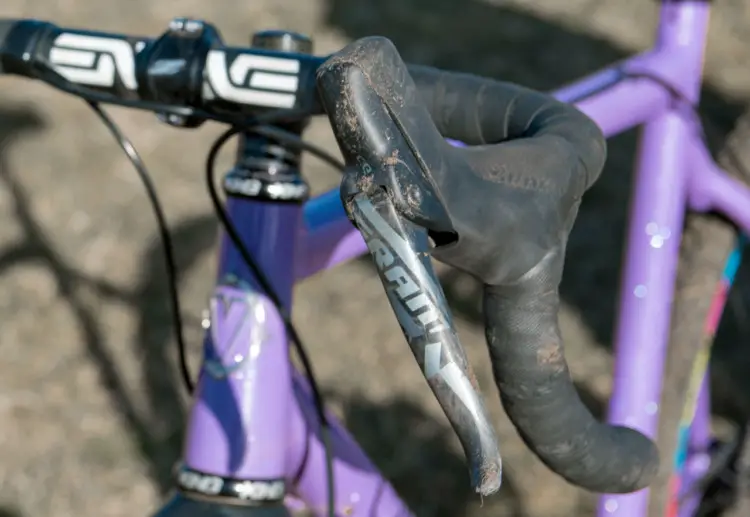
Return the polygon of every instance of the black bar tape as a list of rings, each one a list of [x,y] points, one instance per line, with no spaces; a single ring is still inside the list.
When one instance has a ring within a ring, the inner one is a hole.
[[[557,288],[550,288],[555,279],[532,279],[507,287],[486,287],[484,298],[486,334],[493,370],[505,411],[530,449],[551,469],[573,484],[594,492],[613,493],[628,493],[648,486],[657,472],[659,463],[658,452],[653,442],[635,430],[601,423],[595,419],[580,399],[571,378],[565,358],[557,320],[559,304]]]
[[[573,484],[592,491],[614,493],[630,492],[646,487],[656,474],[659,461],[657,448],[649,439],[634,430],[598,422],[581,401],[569,374],[558,325],[559,298],[558,288],[562,273],[568,228],[560,228],[562,246],[515,284],[508,286],[485,286],[485,324],[493,369],[505,410],[529,448],[551,469]],[[578,200],[597,178],[606,157],[605,141],[597,125],[574,107],[560,102],[547,95],[516,85],[466,74],[447,72],[428,67],[410,66],[409,71],[438,130],[443,136],[486,148],[464,154],[477,175],[540,193],[558,189]],[[542,232],[541,228],[521,225],[517,232]],[[492,227],[492,220],[471,227]],[[509,211],[516,200],[495,200],[507,203]],[[572,224],[574,218],[560,214]],[[514,144],[492,146],[510,141]]]
[[[522,138],[554,137],[563,139],[574,148],[584,170],[584,190],[596,181],[606,158],[606,146],[597,125],[573,106],[558,101],[550,96],[515,84],[493,80],[470,74],[445,71],[430,67],[410,65],[409,71],[438,130],[444,137],[459,140],[469,145],[489,145]]]

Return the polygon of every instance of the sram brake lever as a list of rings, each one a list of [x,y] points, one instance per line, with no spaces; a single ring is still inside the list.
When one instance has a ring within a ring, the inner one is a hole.
[[[454,327],[448,305],[431,263],[429,236],[439,245],[450,245],[458,236],[437,184],[452,162],[445,143],[421,101],[416,86],[394,46],[382,38],[365,38],[342,49],[318,69],[317,80],[320,96],[348,168],[341,185],[341,198],[350,219],[363,235],[395,314],[416,360],[461,442],[468,461],[472,486],[483,496],[497,492],[501,483],[501,460],[498,443],[473,374]]]
[[[373,259],[391,305],[410,347],[427,381],[461,442],[468,461],[472,486],[482,495],[489,495],[497,491],[501,486],[502,465],[497,438],[489,419],[474,375],[457,335],[446,299],[429,257],[430,244],[427,231],[399,215],[388,193],[383,188],[376,188],[373,193],[358,193],[346,204],[349,217],[361,232]]]

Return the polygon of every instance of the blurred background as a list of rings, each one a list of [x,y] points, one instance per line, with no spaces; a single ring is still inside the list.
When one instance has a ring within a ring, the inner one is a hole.
[[[0,517],[149,515],[169,488],[170,471],[179,454],[187,403],[178,378],[166,296],[163,260],[151,211],[135,172],[91,111],[80,101],[29,81],[2,77],[0,89],[0,427]],[[354,38],[378,33],[394,40],[406,60],[473,72],[549,90],[651,45],[658,5],[654,0],[174,0],[2,0],[0,17],[41,17],[68,26],[157,36],[174,15],[202,17],[216,23],[228,44],[246,44],[254,31],[281,27],[312,35],[318,53],[333,52]],[[362,259],[304,282],[296,292],[295,316],[332,406],[419,516],[487,515],[529,517],[563,517],[592,511],[593,499],[552,476],[523,446],[501,410],[486,360],[476,283],[449,270],[443,275],[465,344],[477,369],[502,440],[507,475],[501,493],[482,502],[471,493],[459,446],[412,359],[368,262]],[[607,170],[587,198],[571,239],[563,293],[563,324],[569,362],[586,403],[601,416],[610,388],[611,334],[635,139],[631,133],[611,141]],[[178,249],[182,296],[190,345],[195,352],[200,346],[200,316],[209,294],[215,267],[216,224],[203,185],[203,157],[221,128],[212,124],[190,132],[161,126],[151,114],[113,109],[114,116],[146,159],[163,199]],[[719,143],[742,109],[750,89],[750,4],[731,0],[715,1],[706,63],[707,77],[701,110],[712,144]],[[317,193],[337,185],[338,176],[313,159],[306,160],[307,175]],[[306,136],[332,150],[336,147],[324,120],[316,120]],[[731,320],[723,333],[725,343],[738,329]]]

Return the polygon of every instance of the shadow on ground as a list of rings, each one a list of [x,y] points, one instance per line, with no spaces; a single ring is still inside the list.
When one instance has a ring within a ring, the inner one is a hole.
[[[28,195],[0,157],[0,179],[15,199],[15,214],[24,231],[24,241],[0,255],[0,275],[19,263],[33,261],[44,264],[55,276],[58,287],[86,334],[83,346],[100,371],[104,385],[150,469],[151,478],[164,491],[169,487],[170,471],[178,457],[185,416],[178,393],[181,388],[177,373],[170,367],[170,318],[163,302],[167,295],[161,250],[156,239],[143,258],[143,278],[133,289],[125,291],[100,279],[90,278],[65,263],[28,210]],[[394,40],[406,60],[479,73],[548,90],[626,56],[609,43],[503,7],[494,7],[475,1],[431,0],[330,0],[326,22],[352,38],[379,33]],[[449,452],[447,428],[437,424],[419,408],[399,399],[383,407],[360,397],[344,401],[347,425],[415,510],[422,515],[460,515],[469,500],[463,458]],[[602,345],[611,343],[615,299],[635,139],[632,133],[611,140],[608,168],[586,199],[571,239],[563,295],[567,304],[577,309]],[[80,296],[81,288],[92,289],[103,297],[128,303],[139,312],[139,332],[135,340],[147,366],[143,376],[149,403],[148,415],[137,412],[110,354],[102,345],[103,329],[94,311]],[[210,215],[178,223],[172,231],[179,266],[183,274],[215,240],[215,225]],[[479,322],[479,287],[460,273],[450,272],[444,278],[452,307],[464,317]],[[731,104],[709,88],[704,91],[703,116],[709,123],[711,141],[719,141],[739,114],[739,107]],[[14,137],[23,137],[44,126],[40,117],[32,112],[4,112],[0,113],[0,144],[9,145]],[[169,422],[174,432],[156,436],[150,431],[158,421]],[[601,416],[603,401],[584,393],[588,405]],[[506,481],[504,501],[515,501],[512,480]],[[16,516],[11,510],[0,509],[0,516]],[[420,454],[399,454],[407,449],[418,450]],[[523,509],[516,507],[512,515],[524,515]]]
[[[15,218],[22,228],[24,237],[0,253],[0,274],[5,274],[17,264],[32,262],[42,263],[54,276],[58,290],[71,309],[85,336],[83,346],[98,368],[103,384],[143,456],[150,464],[151,475],[163,491],[168,490],[172,467],[180,452],[182,428],[185,420],[178,392],[182,387],[168,359],[175,351],[169,346],[172,329],[170,315],[166,310],[165,267],[160,241],[154,240],[143,256],[145,274],[132,290],[124,290],[101,279],[90,278],[67,263],[57,251],[29,210],[30,196],[0,155],[0,180],[11,194],[14,204]],[[118,368],[104,344],[106,340],[94,307],[84,301],[81,289],[91,289],[101,297],[126,303],[137,310],[139,322],[135,353],[144,358],[144,388],[149,404],[149,415],[140,414],[129,397]],[[189,269],[200,255],[214,243],[216,226],[213,217],[204,216],[182,221],[171,229],[178,271],[183,272]],[[42,118],[33,111],[18,112],[3,110],[0,114],[0,143],[4,150],[16,138],[43,128]],[[169,422],[172,434],[156,437],[152,430],[163,422]]]
[[[415,403],[402,398],[389,401],[387,405],[376,404],[361,395],[341,401],[348,428],[371,457],[376,465],[387,477],[415,515],[429,515],[439,517],[464,515],[466,506],[469,502],[477,500],[477,496],[469,487],[465,458],[455,452],[455,439],[450,428],[436,422],[426,411]],[[507,515],[519,516],[525,515],[512,478],[506,474],[497,499],[502,499]],[[335,394],[330,394],[329,398],[336,399]]]
[[[19,138],[30,136],[44,128],[44,120],[37,112],[26,109],[0,109],[0,178],[4,178],[7,172],[4,151]],[[33,260],[33,255],[27,247],[15,249],[0,254],[0,274],[4,273],[16,263],[28,260]],[[23,517],[17,509],[6,506],[0,506],[0,517]]]

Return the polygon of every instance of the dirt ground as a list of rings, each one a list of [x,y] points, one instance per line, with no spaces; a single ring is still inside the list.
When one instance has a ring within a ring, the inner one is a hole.
[[[175,365],[161,255],[153,218],[137,176],[93,114],[79,101],[28,81],[4,78],[0,82],[0,402],[0,517],[149,515],[168,488],[170,470],[179,453],[186,407]],[[70,26],[157,35],[175,15],[199,16],[215,22],[228,42],[245,43],[255,29],[286,28],[312,34],[320,53],[334,51],[352,38],[378,33],[393,39],[407,60],[480,73],[548,90],[650,45],[658,6],[654,0],[213,0],[126,0],[2,0],[0,17],[34,16]],[[366,261],[357,261],[300,284],[294,314],[333,406],[418,515],[552,517],[590,514],[593,499],[552,476],[523,446],[501,410],[486,361],[476,284],[462,275],[446,273],[446,286],[497,426],[505,458],[506,478],[501,494],[481,502],[469,492],[464,464],[456,441],[420,375],[389,310],[381,288]],[[607,171],[586,200],[571,240],[564,289],[563,325],[570,364],[585,400],[601,415],[610,387],[609,347],[635,138],[632,133],[611,141]],[[178,247],[182,297],[191,347],[199,348],[200,318],[213,280],[216,226],[203,185],[202,161],[218,126],[182,132],[159,125],[151,114],[112,110],[151,168],[163,198]],[[707,80],[702,111],[714,141],[730,128],[750,90],[750,4],[733,0],[715,1],[707,61]],[[338,176],[310,158],[306,171],[317,193],[336,185]],[[336,147],[323,120],[315,123],[307,136],[331,149]]]

